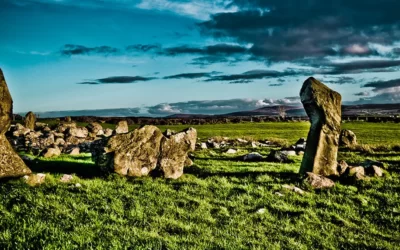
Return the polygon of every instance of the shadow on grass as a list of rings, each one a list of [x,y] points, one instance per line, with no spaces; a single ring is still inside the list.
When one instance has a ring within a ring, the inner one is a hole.
[[[34,172],[43,172],[55,174],[75,174],[80,177],[84,178],[88,178],[103,177],[104,173],[94,164],[90,163],[85,163],[54,160],[46,160],[36,159],[32,162],[28,162],[27,164],[30,169]]]
[[[283,183],[299,183],[301,180],[299,173],[287,172],[263,171],[257,172],[240,171],[230,172],[210,172],[199,167],[195,165],[185,168],[185,174],[190,174],[195,176],[199,178],[205,178],[214,176],[227,177],[248,178],[255,179],[260,176],[267,175]]]

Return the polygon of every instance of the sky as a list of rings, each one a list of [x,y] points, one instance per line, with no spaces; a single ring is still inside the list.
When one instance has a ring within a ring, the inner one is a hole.
[[[388,103],[400,103],[400,20],[398,16],[400,0],[216,0],[37,0],[0,0],[0,64],[13,97],[15,112],[106,109],[130,108],[132,114],[168,115],[179,113],[219,114],[261,108],[266,106],[288,104],[298,105],[301,85],[308,77],[313,76],[341,94],[345,104]]]

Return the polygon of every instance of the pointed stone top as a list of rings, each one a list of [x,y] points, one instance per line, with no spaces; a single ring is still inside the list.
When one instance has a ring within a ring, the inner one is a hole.
[[[341,95],[335,91],[334,91],[324,84],[318,80],[313,77],[309,77],[303,84],[300,93],[301,100],[304,104],[304,102],[315,101],[324,101],[326,97],[327,98],[332,98],[341,101]]]

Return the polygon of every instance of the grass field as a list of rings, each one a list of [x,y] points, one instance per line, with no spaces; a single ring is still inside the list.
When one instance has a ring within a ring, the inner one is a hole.
[[[400,151],[351,152],[342,149],[338,158],[354,165],[367,158],[384,162],[386,167],[386,178],[373,179],[352,183],[339,183],[331,190],[313,191],[298,179],[301,156],[295,156],[293,164],[263,163],[249,163],[238,161],[235,157],[254,151],[267,155],[271,149],[255,149],[243,147],[236,155],[226,155],[223,150],[200,150],[195,152],[194,166],[185,169],[185,175],[177,180],[156,179],[151,177],[131,179],[115,175],[101,176],[87,154],[74,157],[65,156],[55,159],[38,159],[31,168],[36,172],[48,173],[44,184],[38,187],[30,187],[21,180],[10,180],[0,184],[0,249],[400,249]],[[305,123],[248,123],[194,126],[202,140],[212,136],[249,137],[256,139],[280,138],[292,142],[307,135],[309,125]],[[377,145],[400,145],[400,125],[392,123],[359,123],[343,123],[343,127],[354,131],[361,143]],[[63,173],[75,173],[73,182],[69,184],[60,183],[59,179]],[[300,187],[307,192],[302,195],[284,189],[285,184]],[[181,130],[187,126],[167,126],[172,129]],[[74,183],[80,183],[82,187],[76,187]]]

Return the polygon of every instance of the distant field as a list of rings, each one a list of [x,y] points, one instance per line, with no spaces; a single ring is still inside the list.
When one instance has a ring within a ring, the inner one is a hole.
[[[241,161],[235,158],[256,150],[266,157],[271,149],[244,147],[235,155],[226,155],[223,149],[199,150],[195,152],[194,166],[185,169],[185,175],[177,180],[142,178],[133,179],[120,177],[114,174],[105,177],[99,174],[89,155],[65,156],[53,159],[37,158],[31,167],[33,171],[47,173],[46,183],[34,188],[27,186],[21,179],[0,183],[0,249],[399,249],[400,241],[400,151],[361,153],[341,151],[338,158],[354,165],[367,159],[382,161],[386,167],[386,177],[382,179],[372,179],[355,183],[337,183],[332,190],[314,191],[299,181],[297,173],[301,162],[301,156],[292,157],[294,164],[283,164],[263,162],[251,163]],[[251,137],[256,139],[281,138],[292,142],[307,135],[309,123],[248,123],[244,124],[231,124],[194,126],[202,139],[214,136]],[[400,144],[400,131],[399,124],[347,123],[342,127],[355,131],[361,142],[375,144]],[[72,173],[76,176],[71,185],[60,183],[59,178],[64,173]],[[302,195],[285,190],[282,185],[294,185],[307,191]],[[167,126],[171,129],[180,130],[188,126]],[[80,183],[83,187],[74,187],[75,183]]]
[[[202,140],[215,136],[224,136],[233,138],[248,137],[258,140],[266,140],[272,138],[286,139],[291,143],[295,142],[301,137],[307,137],[310,124],[309,122],[265,122],[261,123],[251,123],[229,124],[201,125],[181,125],[159,126],[161,130],[166,130],[167,128],[178,131],[182,130],[188,127],[195,127],[198,131],[198,137]],[[364,144],[395,145],[400,145],[400,124],[391,122],[385,123],[353,122],[342,123],[342,129],[349,129],[356,133],[359,142]],[[111,124],[101,124],[105,128],[115,128],[115,125]],[[88,123],[78,123],[79,126],[86,126]],[[47,120],[51,124],[55,124],[55,120]],[[130,130],[139,127],[135,125],[130,127]]]

